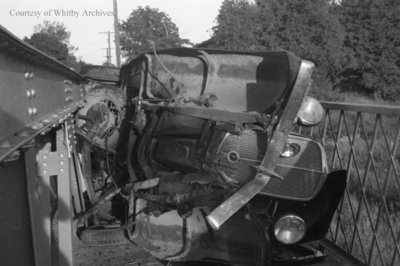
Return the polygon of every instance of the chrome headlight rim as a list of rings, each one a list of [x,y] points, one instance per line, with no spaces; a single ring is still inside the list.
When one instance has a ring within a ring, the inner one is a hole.
[[[283,244],[287,245],[291,245],[295,244],[299,242],[303,239],[306,234],[306,224],[303,218],[296,214],[292,213],[288,213],[279,217],[276,221],[273,228],[273,232],[276,240]]]
[[[285,143],[282,151],[280,155],[281,158],[286,158],[284,159],[295,157],[300,151],[300,145],[294,142],[293,142],[290,141]]]
[[[314,126],[320,123],[324,117],[325,111],[319,101],[312,97],[308,96],[306,96],[299,110],[297,115],[298,123],[299,123],[304,126]]]

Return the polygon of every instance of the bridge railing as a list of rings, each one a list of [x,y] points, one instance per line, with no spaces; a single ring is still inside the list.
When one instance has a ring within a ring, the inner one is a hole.
[[[309,128],[298,128],[299,133],[310,135],[321,140],[326,150],[329,165],[331,169],[347,169],[347,185],[344,195],[335,215],[329,231],[326,237],[328,241],[355,258],[363,264],[372,265],[400,265],[400,153],[398,148],[400,135],[400,107],[326,102],[321,102],[327,112],[320,126]]]

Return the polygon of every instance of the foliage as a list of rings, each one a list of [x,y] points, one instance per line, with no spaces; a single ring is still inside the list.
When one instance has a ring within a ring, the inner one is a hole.
[[[333,219],[332,228],[335,228],[333,232],[338,231],[336,242],[340,246],[345,249],[350,245],[351,241],[355,241],[354,249],[351,250],[351,254],[367,264],[372,265],[398,265],[392,261],[395,250],[396,236],[400,231],[400,196],[398,192],[400,188],[400,181],[395,169],[399,169],[400,164],[399,157],[399,152],[392,149],[398,129],[398,116],[388,115],[378,116],[383,125],[376,125],[377,114],[364,113],[360,115],[358,124],[356,114],[352,112],[342,112],[330,110],[326,136],[324,146],[332,169],[339,168],[348,169],[347,187],[342,204],[338,211],[340,219]],[[372,241],[379,242],[383,258],[377,254],[377,246],[371,246]],[[370,258],[367,257],[371,248],[373,251]],[[391,226],[393,226],[395,237],[391,231]],[[331,238],[335,239],[334,235],[328,234]],[[375,234],[376,240],[370,235]],[[354,235],[357,229],[359,235]]]
[[[369,265],[399,265],[400,257],[394,260],[393,255],[396,249],[396,239],[400,231],[400,182],[398,170],[400,166],[400,150],[395,148],[398,141],[399,115],[388,115],[363,112],[359,114],[355,112],[330,109],[325,116],[327,123],[323,122],[313,129],[303,128],[302,134],[309,134],[315,138],[323,141],[330,169],[347,169],[347,187],[341,203],[331,224],[331,232],[326,236],[352,255]],[[377,102],[364,97],[363,103],[372,104]],[[356,92],[346,92],[346,97],[357,97]],[[382,256],[378,255],[377,248],[378,242]],[[347,99],[352,102],[357,98]]]
[[[258,0],[254,1],[242,0],[225,0],[222,5],[217,20],[217,24],[213,29],[213,39],[215,47],[227,49],[260,51],[265,50],[289,50],[304,59],[312,61],[316,64],[316,79],[318,87],[337,88],[341,91],[354,91],[386,100],[392,99],[400,101],[400,20],[397,16],[400,12],[400,2],[395,0],[344,0],[340,1],[322,0]]]
[[[260,15],[260,11],[256,5],[252,4],[245,0],[228,0],[223,2],[218,16],[217,17],[217,25],[213,29],[213,40],[217,47],[232,50],[252,50],[254,51],[261,50],[265,47],[261,47],[259,37],[262,23],[259,19]]]
[[[400,93],[399,89],[400,79],[400,19],[397,17],[400,12],[400,2],[395,0],[343,0],[335,6],[335,12],[346,31],[346,36],[344,45],[353,52],[351,64],[347,66],[341,76],[343,89],[348,90],[355,90],[377,95],[385,99],[400,99]]]
[[[66,59],[68,56],[68,46],[65,44],[59,41],[55,36],[49,35],[46,33],[39,32],[31,35],[29,39],[25,37],[24,41],[25,41],[38,49],[51,56],[61,61]]]
[[[132,12],[126,21],[123,21],[120,28],[121,32],[120,38],[121,48],[124,56],[129,57],[133,57],[143,52],[152,50],[154,45],[157,49],[161,49],[177,47],[189,43],[189,41],[185,39],[181,39],[179,35],[178,28],[166,13],[162,12],[157,9],[147,6],[145,7],[140,7]]]
[[[25,37],[24,40],[25,41],[43,52],[55,58],[65,64],[69,66],[74,68],[79,71],[81,66],[85,64],[82,60],[78,60],[73,53],[78,49],[70,44],[69,40],[71,33],[68,31],[63,23],[55,22],[44,21],[43,24],[39,24],[34,26],[34,32],[30,38]]]
[[[46,34],[52,36],[62,43],[69,45],[69,40],[71,33],[67,31],[65,26],[63,23],[55,22],[51,22],[46,20],[42,23],[44,24],[38,24],[34,26],[34,33],[41,33]]]
[[[321,82],[326,79],[333,82],[346,59],[342,46],[344,38],[343,29],[338,20],[332,13],[329,0],[311,0],[307,1],[297,0],[260,0],[253,4],[245,0],[225,0],[222,5],[217,20],[217,25],[214,29],[214,38],[218,47],[231,49],[270,50],[288,50],[303,58],[314,62],[317,67],[317,79]]]

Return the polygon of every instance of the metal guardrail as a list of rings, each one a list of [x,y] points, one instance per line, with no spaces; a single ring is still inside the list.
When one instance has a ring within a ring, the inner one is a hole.
[[[325,119],[318,127],[297,129],[300,133],[310,135],[320,140],[326,149],[328,161],[331,168],[347,169],[347,185],[344,195],[335,215],[326,239],[363,264],[372,265],[400,265],[400,151],[398,150],[400,134],[400,107],[326,102],[321,102],[326,111]]]

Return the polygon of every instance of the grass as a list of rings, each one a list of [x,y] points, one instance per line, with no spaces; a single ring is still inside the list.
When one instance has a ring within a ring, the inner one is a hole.
[[[351,193],[346,193],[343,199],[340,215],[336,213],[336,216],[331,225],[331,233],[328,234],[328,238],[335,241],[341,247],[363,262],[373,265],[391,265],[393,260],[393,265],[400,265],[399,257],[395,249],[396,240],[389,225],[390,221],[394,229],[395,236],[399,234],[399,229],[400,213],[392,213],[388,216],[384,215],[379,211],[380,207],[377,202],[364,201],[362,198]],[[379,224],[377,222],[380,215]],[[396,252],[396,257],[393,256]]]
[[[399,126],[399,116],[381,116],[382,123],[376,124],[377,115],[364,113],[357,119],[356,112],[345,112],[342,118],[343,122],[342,128],[339,133],[340,111],[332,110],[330,116],[324,144],[331,169],[335,168],[348,169],[348,183],[342,203],[331,225],[331,230],[328,237],[344,249],[362,261],[371,265],[400,265],[400,255],[395,245],[400,246],[400,182],[399,178],[400,170],[400,155],[398,149],[393,152],[393,161],[390,155]],[[399,103],[384,101],[380,99],[363,96],[356,93],[338,93],[325,91],[317,94],[317,98],[323,100],[356,103],[387,105],[399,105]],[[322,125],[318,130],[314,130],[313,136],[322,137]]]

